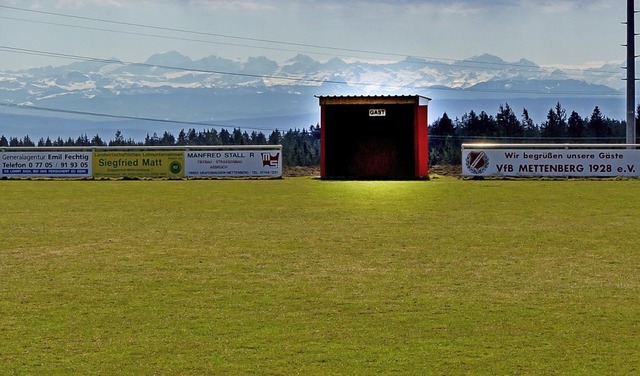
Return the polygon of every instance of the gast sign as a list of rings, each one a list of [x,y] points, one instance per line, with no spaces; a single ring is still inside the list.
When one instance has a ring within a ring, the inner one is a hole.
[[[635,145],[597,145],[587,144],[583,145],[515,144],[462,144],[462,175],[466,177],[614,177],[640,177],[640,150],[630,149]]]

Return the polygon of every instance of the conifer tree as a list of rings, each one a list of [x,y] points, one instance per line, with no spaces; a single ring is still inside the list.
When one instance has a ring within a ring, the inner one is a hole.
[[[588,122],[587,127],[590,135],[596,138],[604,138],[612,136],[612,132],[607,126],[605,119],[598,106],[595,106],[592,114]]]
[[[587,130],[586,132],[585,120],[579,116],[579,115],[576,111],[572,111],[572,112],[568,119],[567,124],[567,131],[568,137],[573,138],[582,138],[586,136]]]

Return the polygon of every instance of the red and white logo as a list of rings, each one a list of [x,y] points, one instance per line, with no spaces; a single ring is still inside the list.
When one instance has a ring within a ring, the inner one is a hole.
[[[466,161],[466,166],[472,173],[476,174],[480,174],[484,172],[488,168],[489,164],[489,158],[484,151],[472,151],[467,154]]]
[[[261,153],[263,166],[267,166],[275,168],[277,168],[279,163],[280,153],[276,153],[275,156],[272,156],[271,153]]]

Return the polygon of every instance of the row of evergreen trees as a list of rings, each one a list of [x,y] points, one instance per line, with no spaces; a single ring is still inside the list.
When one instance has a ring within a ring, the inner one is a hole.
[[[14,147],[23,146],[57,147],[64,146],[172,146],[205,145],[283,145],[283,165],[288,166],[315,166],[320,164],[319,126],[310,126],[309,129],[291,129],[285,132],[276,129],[270,133],[268,137],[263,133],[254,131],[249,133],[238,128],[229,131],[224,128],[219,130],[213,129],[207,129],[200,131],[193,129],[181,130],[177,137],[166,131],[160,137],[156,132],[151,135],[147,134],[144,141],[136,141],[131,138],[125,138],[120,130],[116,131],[114,138],[108,141],[103,140],[98,134],[90,138],[85,134],[74,139],[70,137],[66,139],[59,137],[53,140],[49,137],[39,139],[36,143],[27,136],[23,138],[11,137],[7,139],[4,135],[0,136],[0,146],[10,146]]]
[[[508,104],[500,105],[495,117],[484,112],[478,114],[473,111],[453,120],[448,117],[446,113],[431,124],[429,128],[430,164],[461,164],[461,144],[467,142],[526,143],[626,143],[626,122],[609,118],[603,115],[597,105],[590,116],[582,118],[575,110],[568,115],[565,109],[558,103],[548,111],[545,121],[538,125],[529,117],[528,111],[524,109],[521,116],[517,116]],[[640,125],[640,120],[636,117],[636,124]]]
[[[478,114],[472,110],[460,118],[452,119],[445,113],[429,126],[429,152],[430,164],[461,164],[461,145],[465,142],[540,143],[624,143],[626,139],[626,122],[605,117],[596,105],[590,117],[582,117],[574,110],[568,116],[565,109],[558,102],[555,107],[549,110],[545,121],[538,125],[530,118],[527,110],[523,109],[522,114],[519,118],[508,104],[500,105],[496,116],[490,115],[483,111]],[[320,161],[320,128],[317,124],[306,129],[291,129],[285,132],[274,130],[267,136],[261,132],[252,131],[251,134],[236,127],[231,131],[223,128],[219,130],[213,129],[198,131],[194,129],[181,130],[177,136],[165,131],[161,136],[156,133],[146,136],[144,141],[136,141],[130,138],[125,138],[121,131],[117,131],[113,139],[105,141],[98,134],[90,138],[85,134],[77,138],[58,139],[42,138],[35,143],[27,136],[21,139],[13,137],[9,138],[0,135],[0,146],[164,146],[209,145],[282,145],[284,166],[311,166],[318,165]],[[640,129],[640,120],[636,117],[636,122]],[[640,105],[637,112],[640,117]]]

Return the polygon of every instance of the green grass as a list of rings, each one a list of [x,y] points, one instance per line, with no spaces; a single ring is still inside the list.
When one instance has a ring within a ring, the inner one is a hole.
[[[321,181],[309,178],[290,178],[282,180],[118,181],[0,181],[0,374],[194,374],[276,374],[418,374],[638,374],[640,354],[640,256],[638,244],[640,181],[466,181],[449,178],[404,182]]]

